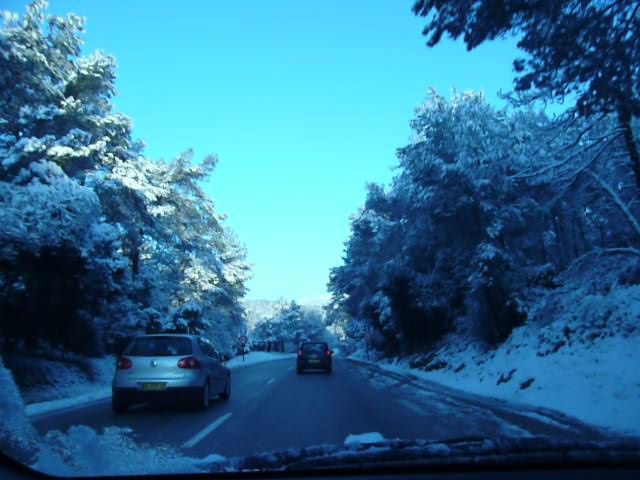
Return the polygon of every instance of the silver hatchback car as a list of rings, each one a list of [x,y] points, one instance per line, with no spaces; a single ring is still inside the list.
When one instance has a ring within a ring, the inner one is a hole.
[[[114,413],[124,413],[132,404],[146,401],[165,400],[181,400],[188,399],[191,404],[203,409],[208,409],[211,397],[216,396],[228,401],[231,393],[231,372],[223,363],[223,359],[210,342],[198,336],[173,334],[157,334],[136,337],[118,360],[115,374],[112,385],[112,405]]]

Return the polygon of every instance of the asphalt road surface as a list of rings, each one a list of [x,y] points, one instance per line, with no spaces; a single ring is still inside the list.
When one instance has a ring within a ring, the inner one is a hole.
[[[521,436],[544,435],[556,438],[585,440],[602,438],[604,434],[596,429],[553,411],[525,408],[489,398],[470,395],[410,376],[387,372],[377,366],[335,358],[333,374],[319,373],[295,374],[295,359],[291,358],[246,366],[232,370],[232,394],[229,402],[213,401],[209,411],[198,411],[178,406],[137,405],[124,415],[112,414],[110,399],[93,402],[84,406],[31,418],[41,434],[51,430],[65,430],[74,425],[87,425],[99,431],[108,426],[130,427],[139,443],[171,445],[189,456],[202,457],[214,453],[228,457],[243,456],[261,452],[323,444],[343,444],[349,434],[378,432],[386,438],[419,438],[436,440],[467,436]]]

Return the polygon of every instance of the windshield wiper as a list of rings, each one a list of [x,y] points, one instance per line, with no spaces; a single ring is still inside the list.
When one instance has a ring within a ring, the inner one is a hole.
[[[624,438],[612,440],[586,441],[563,441],[542,437],[520,438],[496,437],[457,437],[452,439],[434,441],[424,440],[387,440],[380,442],[345,446],[341,445],[324,445],[266,453],[228,460],[211,467],[216,471],[264,471],[336,469],[342,470],[398,468],[407,467],[411,468],[422,467],[432,468],[470,465],[479,466],[515,466],[530,465],[548,466],[639,465],[640,461],[640,439]]]

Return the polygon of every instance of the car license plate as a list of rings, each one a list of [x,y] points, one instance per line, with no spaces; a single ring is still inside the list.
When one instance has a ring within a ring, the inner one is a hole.
[[[315,359],[311,359],[310,358],[309,363],[319,363],[319,360]]]
[[[141,383],[140,386],[141,390],[146,391],[160,391],[165,389],[166,387],[166,383],[164,382],[148,382],[144,383]]]

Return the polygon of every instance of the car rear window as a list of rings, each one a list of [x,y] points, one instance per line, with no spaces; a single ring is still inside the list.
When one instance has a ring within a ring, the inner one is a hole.
[[[176,337],[143,337],[135,339],[125,353],[132,356],[175,356],[188,355],[192,354],[192,347],[190,338]]]
[[[308,344],[303,344],[301,348],[305,353],[324,353],[327,349],[327,348],[326,344],[318,343],[306,343]]]

